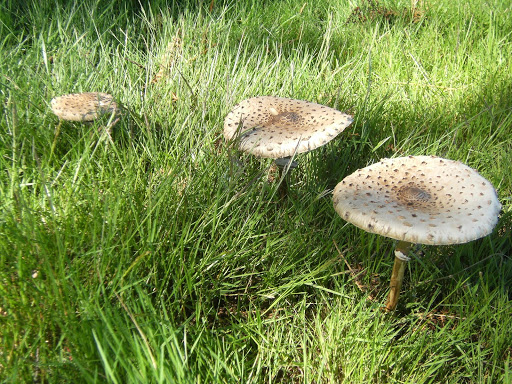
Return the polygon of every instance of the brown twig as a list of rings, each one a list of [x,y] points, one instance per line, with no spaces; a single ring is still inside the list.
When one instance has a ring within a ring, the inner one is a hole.
[[[141,64],[128,58],[125,58],[125,60],[137,66],[142,69],[145,69],[145,67]]]

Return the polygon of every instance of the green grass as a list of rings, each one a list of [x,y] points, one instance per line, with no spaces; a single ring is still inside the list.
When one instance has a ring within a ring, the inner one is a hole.
[[[362,1],[216,1],[210,12],[210,2],[155,2],[150,9],[133,2],[7,2],[0,4],[0,89],[2,105],[0,120],[0,379],[4,382],[132,382],[489,383],[512,383],[512,219],[511,210],[512,188],[512,9],[506,1],[429,1],[415,20],[408,1],[380,1],[394,15],[371,14]],[[336,216],[329,192],[345,175],[382,157],[431,154],[462,161],[475,168],[495,185],[504,208],[495,233],[483,239],[452,247],[420,247],[409,264],[398,309],[394,314],[381,312],[391,272],[393,241],[363,232]],[[291,192],[285,203],[278,200],[276,182],[269,181],[271,162],[239,153],[222,138],[223,119],[236,102],[255,95],[274,95],[315,101],[355,114],[354,124],[329,145],[299,157],[300,167],[291,174]],[[81,91],[111,92],[128,110],[109,138],[101,132],[106,120],[89,125],[63,122],[56,140],[57,118],[48,106],[52,96]],[[347,23],[357,5],[371,18]],[[168,69],[159,81],[152,81],[163,63]],[[355,282],[370,289],[364,293]]]

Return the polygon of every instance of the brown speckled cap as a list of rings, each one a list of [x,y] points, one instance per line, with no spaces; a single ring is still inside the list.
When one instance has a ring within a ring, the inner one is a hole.
[[[225,119],[224,128],[224,135],[227,141],[239,136],[240,142],[240,149],[261,157],[277,159],[312,150],[325,144],[342,132],[353,120],[351,116],[329,107],[305,101],[271,96],[260,96],[244,100],[235,106]]]
[[[359,170],[348,176],[335,187],[333,199],[335,209],[342,218],[367,231],[410,243],[431,244],[451,244],[464,243],[488,235],[496,225],[501,207],[493,185],[471,168],[459,162],[432,156],[411,156],[384,160]]]
[[[86,93],[78,93],[65,95],[51,99],[51,107],[53,112],[60,118],[64,120],[75,121],[92,121],[105,114],[119,113],[118,105],[108,93],[90,92]]]

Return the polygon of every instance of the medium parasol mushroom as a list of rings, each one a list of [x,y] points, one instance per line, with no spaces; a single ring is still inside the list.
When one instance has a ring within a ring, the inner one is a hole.
[[[393,311],[397,304],[406,264],[409,259],[407,255],[412,243],[435,245],[443,245],[464,243],[489,235],[496,224],[501,207],[493,185],[471,168],[457,161],[449,160],[433,156],[410,156],[392,159],[384,159],[380,162],[358,170],[341,181],[334,190],[334,208],[341,217],[364,230],[399,240],[395,253],[395,259],[390,286],[390,291],[386,308]]]
[[[280,97],[264,96],[259,96],[244,100],[235,106],[225,119],[224,128],[224,135],[226,140],[238,139],[240,149],[259,157],[276,159],[276,164],[281,172],[286,168],[293,168],[298,165],[290,159],[296,154],[304,153],[326,144],[353,122],[352,116],[329,107],[310,102]]]

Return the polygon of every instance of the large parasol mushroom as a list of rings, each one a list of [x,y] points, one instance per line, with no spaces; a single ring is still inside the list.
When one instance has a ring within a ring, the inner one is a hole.
[[[341,181],[334,190],[334,208],[341,217],[364,230],[399,240],[395,253],[395,259],[390,286],[390,291],[386,308],[393,311],[397,305],[406,263],[409,259],[407,255],[412,243],[442,245],[465,243],[489,235],[496,224],[501,207],[493,185],[471,168],[459,162],[432,156],[410,156],[392,159],[384,159],[380,162],[356,171]]]
[[[238,139],[240,149],[259,157],[276,159],[276,164],[281,171],[285,168],[293,168],[297,165],[290,160],[295,154],[304,153],[326,144],[353,122],[352,116],[329,107],[310,102],[286,98],[269,96],[259,96],[244,100],[235,106],[225,119],[224,128],[224,135],[226,140]]]

